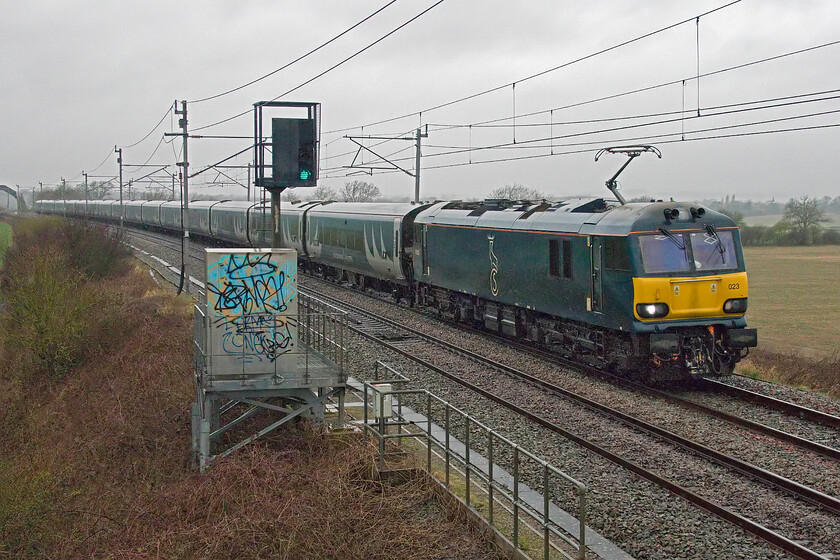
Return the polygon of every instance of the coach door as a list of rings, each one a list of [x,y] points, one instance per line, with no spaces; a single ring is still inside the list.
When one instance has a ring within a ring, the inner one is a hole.
[[[393,265],[397,278],[402,279],[404,278],[401,262],[402,262],[402,249],[401,228],[402,218],[395,218],[393,224]]]
[[[590,237],[591,264],[591,272],[590,303],[589,310],[595,312],[602,312],[603,295],[602,290],[602,241],[600,237]]]

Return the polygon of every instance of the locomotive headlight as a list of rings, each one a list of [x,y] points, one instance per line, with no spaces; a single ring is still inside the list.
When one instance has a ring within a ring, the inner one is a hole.
[[[665,317],[669,312],[669,308],[667,304],[659,302],[660,303],[641,303],[636,305],[636,310],[638,315],[643,318],[658,318]]]
[[[726,313],[745,313],[747,309],[748,298],[737,298],[735,299],[730,299],[726,300],[723,307],[723,311]]]

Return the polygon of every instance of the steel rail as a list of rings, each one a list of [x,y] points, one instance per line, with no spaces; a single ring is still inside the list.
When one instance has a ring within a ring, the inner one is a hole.
[[[808,560],[824,560],[825,557],[773,531],[734,512],[634,463],[564,429],[516,405],[425,361],[412,356],[409,352],[351,325],[351,330],[445,377],[454,381],[553,432],[557,433],[636,474],[642,478],[654,483],[721,518],[800,558]],[[398,328],[406,330],[424,339],[433,339],[435,343],[447,345],[444,342],[395,322],[377,316],[377,318]],[[479,357],[484,362],[493,362],[466,349],[457,349],[458,352]],[[355,309],[360,312],[370,315],[376,315],[341,301],[341,304]],[[495,367],[508,368],[499,363]],[[335,300],[329,296],[325,297]]]
[[[707,378],[703,378],[700,385],[709,390],[730,395],[745,400],[753,401],[769,408],[777,410],[814,422],[840,429],[840,417],[772,397]]]
[[[466,356],[473,360],[521,379],[557,395],[570,399],[598,412],[608,415],[625,424],[658,437],[731,468],[771,485],[783,489],[800,498],[825,508],[840,516],[840,499],[834,497],[736,458],[717,451],[700,443],[644,421],[527,373],[483,356],[472,351],[441,340],[390,319],[380,317],[377,319],[393,326],[406,331],[419,338],[429,340],[450,350]],[[371,313],[343,301],[342,304],[351,308],[356,312]],[[326,295],[318,293],[319,297],[333,299]]]
[[[414,356],[408,351],[352,325],[347,325],[351,330],[368,339],[422,366],[443,376],[553,432],[558,434],[655,484],[664,488],[688,501],[799,558],[806,560],[825,560],[825,557],[788,538],[757,523],[723,506],[705,498],[633,462],[571,432],[489,391],[467,381],[431,363]],[[407,331],[422,339],[431,340],[436,344],[455,347],[435,338],[373,313],[324,294],[308,288],[304,290],[317,293],[319,297],[336,301],[356,312],[372,316],[385,323]],[[468,356],[477,356],[482,363],[489,364],[493,361],[464,349],[452,350]],[[502,365],[501,369],[508,367]]]
[[[566,366],[581,369],[587,373],[601,377],[630,389],[669,401],[681,406],[692,409],[761,434],[767,435],[835,460],[840,460],[840,449],[835,448],[738,416],[699,402],[664,391],[633,382],[597,368],[569,360],[533,347],[504,339],[490,332],[488,335],[509,345],[540,358]],[[799,410],[799,406],[789,402],[792,410]]]

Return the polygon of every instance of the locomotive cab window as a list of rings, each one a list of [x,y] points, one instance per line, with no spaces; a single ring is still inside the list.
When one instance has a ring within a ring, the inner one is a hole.
[[[671,236],[661,235],[643,235],[638,238],[641,251],[643,265],[645,273],[658,273],[687,272],[691,270],[691,265],[689,259],[689,250],[682,234],[671,234]]]
[[[735,252],[733,236],[731,231],[711,231],[691,233],[690,237],[694,260],[694,265],[697,270],[732,269],[737,268],[737,260]]]

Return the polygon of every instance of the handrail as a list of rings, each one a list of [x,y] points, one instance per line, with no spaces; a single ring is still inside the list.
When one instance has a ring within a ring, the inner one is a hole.
[[[432,473],[432,454],[445,461],[443,487],[450,488],[450,472],[453,462],[462,467],[466,483],[464,491],[467,506],[495,527],[494,502],[509,502],[512,521],[512,544],[524,552],[520,545],[520,517],[533,520],[538,529],[525,521],[525,526],[540,536],[543,543],[543,559],[548,560],[552,550],[571,560],[584,560],[586,551],[586,486],[580,482],[426,389],[395,389],[390,386],[409,381],[403,374],[379,360],[375,370],[377,378],[380,367],[392,375],[393,379],[377,379],[363,382],[364,404],[364,431],[379,439],[380,469],[384,469],[385,442],[390,439],[401,440],[407,438],[425,442],[427,448],[426,469]],[[572,488],[578,499],[577,536],[561,527],[552,517],[553,506],[550,496],[553,488],[559,489],[557,479]],[[543,500],[540,508],[522,498],[521,468],[534,463],[538,468]],[[424,421],[405,419],[401,398],[407,396],[424,401],[426,412]],[[474,431],[482,432],[487,439],[487,458],[477,457],[470,447],[470,434]],[[502,467],[494,464],[497,443],[508,449],[507,454],[512,456],[513,473],[506,473]],[[454,416],[460,420],[464,432],[463,451],[454,450],[451,434]],[[471,493],[475,486],[489,497],[487,516],[473,506]],[[445,435],[442,441],[433,434],[433,404],[443,415],[443,427]],[[573,548],[574,557],[557,546],[556,539]],[[369,408],[380,412],[378,417],[369,420]],[[396,428],[396,433],[389,433],[389,428]],[[502,482],[512,475],[512,482]],[[476,462],[486,462],[486,468]]]

